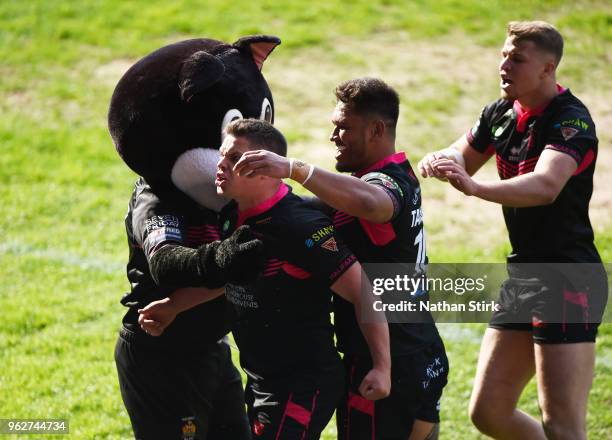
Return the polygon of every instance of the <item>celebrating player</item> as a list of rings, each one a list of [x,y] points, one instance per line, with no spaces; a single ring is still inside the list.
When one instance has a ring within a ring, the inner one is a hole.
[[[587,400],[593,377],[597,328],[607,300],[607,280],[593,241],[593,233],[588,214],[598,146],[594,123],[585,105],[567,89],[556,83],[556,73],[563,51],[563,39],[557,30],[547,22],[510,22],[499,65],[501,98],[484,108],[475,126],[447,149],[428,154],[417,166],[423,177],[443,177],[464,194],[501,204],[513,251],[508,258],[510,279],[503,284],[501,295],[502,310],[494,314],[483,340],[470,407],[471,419],[482,433],[501,439],[586,439],[586,416]],[[535,372],[542,422],[516,408],[520,393]],[[471,177],[495,154],[501,182],[477,181]],[[544,268],[542,263],[593,263],[567,270]]]

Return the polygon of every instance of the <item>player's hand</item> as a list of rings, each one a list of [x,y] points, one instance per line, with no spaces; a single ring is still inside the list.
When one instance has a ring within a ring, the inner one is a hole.
[[[426,178],[429,177],[435,177],[442,180],[445,180],[443,175],[433,166],[433,162],[437,160],[446,158],[448,157],[440,152],[442,151],[437,151],[428,154],[421,159],[418,163],[417,168],[422,177]]]
[[[466,195],[470,196],[475,195],[478,189],[478,184],[467,172],[463,167],[452,160],[446,159],[437,159],[432,164],[435,170],[446,178],[450,182],[452,186],[461,191]]]
[[[266,150],[254,150],[244,152],[239,160],[234,166],[233,171],[240,176],[246,176],[250,177],[260,175],[276,178],[285,178],[289,177],[290,163],[287,158]]]
[[[243,225],[237,229],[231,236],[220,243],[216,250],[215,257],[215,261],[223,272],[224,277],[226,282],[232,282],[238,284],[243,284],[255,280],[259,274],[263,271],[265,260],[263,242],[255,237],[247,225]]]
[[[390,370],[385,370],[374,368],[369,371],[360,384],[359,389],[360,394],[365,398],[369,400],[377,400],[385,398],[390,394],[391,388]]]
[[[153,336],[160,336],[169,325],[173,322],[176,317],[177,313],[172,304],[170,298],[164,298],[164,299],[152,302],[142,309],[138,310],[139,315],[138,322],[140,326],[144,331]]]

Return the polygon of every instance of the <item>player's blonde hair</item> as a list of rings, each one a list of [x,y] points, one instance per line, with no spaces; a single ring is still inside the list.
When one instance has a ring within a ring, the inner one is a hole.
[[[528,41],[532,41],[538,49],[551,54],[555,57],[557,66],[562,58],[564,45],[562,36],[556,28],[550,24],[544,21],[510,21],[507,26],[507,33],[508,37],[515,37],[515,42]]]

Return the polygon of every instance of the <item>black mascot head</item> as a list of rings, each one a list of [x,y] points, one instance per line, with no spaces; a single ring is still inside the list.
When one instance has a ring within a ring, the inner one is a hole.
[[[201,205],[218,210],[224,202],[215,196],[214,175],[224,128],[232,120],[240,118],[258,118],[273,122],[274,110],[272,95],[261,71],[264,60],[281,41],[274,36],[247,36],[232,44],[209,39],[191,39],[160,48],[137,62],[126,72],[117,85],[113,94],[108,117],[109,129],[117,151],[130,168],[145,179],[152,188],[163,193],[172,193],[179,189]]]

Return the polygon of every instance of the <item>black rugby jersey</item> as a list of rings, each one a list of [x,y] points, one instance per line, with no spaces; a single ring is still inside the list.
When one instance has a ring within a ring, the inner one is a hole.
[[[370,184],[378,185],[388,193],[394,205],[394,214],[388,223],[378,224],[354,217],[340,211],[334,211],[333,223],[339,236],[355,254],[358,260],[363,263],[407,263],[411,266],[427,263],[420,188],[419,183],[404,153],[400,152],[392,155],[353,175]],[[389,323],[392,356],[411,353],[431,344],[440,338],[432,319],[432,323]],[[357,354],[368,354],[367,346],[356,321],[351,304],[336,295],[334,297],[336,333],[340,350],[346,353]]]
[[[484,107],[479,120],[467,135],[467,139],[471,146],[481,153],[495,154],[500,178],[505,179],[532,172],[543,150],[550,149],[566,153],[576,161],[578,168],[552,204],[525,208],[502,207],[513,251],[508,261],[525,262],[599,262],[600,258],[593,242],[593,232],[588,214],[588,208],[593,189],[593,175],[597,156],[598,142],[593,121],[586,106],[568,90],[559,86],[559,94],[546,105],[538,109],[525,111],[517,101],[498,100]]]
[[[129,260],[127,266],[127,275],[131,285],[131,291],[124,296],[120,303],[130,308],[123,320],[124,326],[135,332],[140,332],[137,310],[156,300],[164,298],[178,288],[174,286],[158,286],[151,277],[149,266],[149,259],[162,245],[171,243],[193,248],[220,239],[217,214],[211,210],[201,207],[182,194],[163,195],[161,200],[141,177],[136,183],[129,205],[129,209],[125,221],[129,247]],[[227,304],[226,299],[222,296],[214,300],[197,306],[179,314],[171,325],[157,338],[153,338],[161,344],[168,342],[175,344],[205,344],[218,340],[229,332],[232,310]]]
[[[338,240],[330,220],[291,192],[289,187],[282,183],[274,196],[254,208],[239,213],[234,201],[223,210],[220,217],[222,233],[226,237],[242,224],[249,225],[254,234],[263,241],[267,260],[263,273],[256,282],[248,285],[226,284],[226,297],[235,307],[237,318],[233,331],[235,339],[240,349],[240,361],[243,369],[255,379],[277,378],[299,370],[316,370],[339,360],[333,341],[333,331],[330,320],[331,304],[331,292],[329,288],[356,260],[355,256]]]

